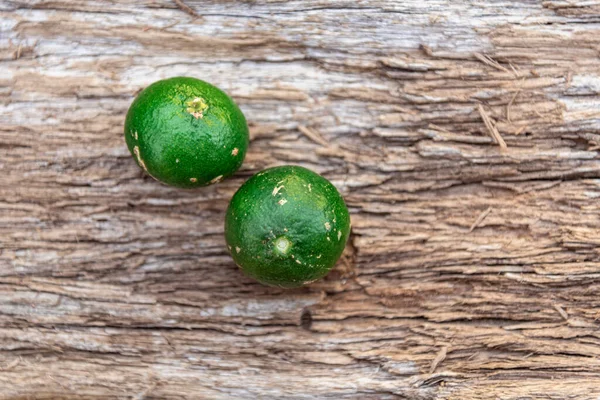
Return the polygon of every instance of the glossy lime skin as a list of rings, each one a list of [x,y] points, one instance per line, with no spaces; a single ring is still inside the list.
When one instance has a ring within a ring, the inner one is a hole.
[[[142,91],[133,102],[127,113],[124,130],[127,146],[139,166],[155,179],[169,185],[184,188],[191,188],[203,186],[218,182],[231,175],[242,165],[249,142],[248,128],[245,117],[233,100],[217,87],[198,79],[187,77],[176,77],[155,82]]]
[[[225,222],[225,237],[231,254],[236,263],[245,273],[266,285],[288,288],[298,287],[312,282],[327,274],[342,254],[350,232],[350,217],[343,199],[337,189],[325,178],[305,168],[297,166],[283,166],[268,169],[256,174],[240,187],[233,197],[227,210]]]

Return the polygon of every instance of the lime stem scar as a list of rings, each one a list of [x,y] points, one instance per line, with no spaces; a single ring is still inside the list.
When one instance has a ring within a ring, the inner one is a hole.
[[[197,119],[203,117],[203,113],[208,109],[208,105],[206,103],[202,98],[197,97],[192,100],[189,101],[185,104],[189,107],[185,110]]]

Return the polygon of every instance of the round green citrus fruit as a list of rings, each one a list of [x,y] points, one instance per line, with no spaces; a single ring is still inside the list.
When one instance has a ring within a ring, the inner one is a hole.
[[[247,274],[264,284],[287,288],[298,287],[312,282],[326,275],[341,256],[350,232],[350,217],[343,199],[333,184],[321,176],[305,168],[296,166],[283,166],[268,169],[256,174],[240,187],[233,197],[227,210],[225,222],[225,235],[229,250],[237,265]]]
[[[155,82],[142,91],[130,106],[126,118],[124,132],[128,148],[139,166],[155,179],[169,185],[185,188],[192,188],[216,183],[233,174],[241,165],[245,156],[249,141],[248,127],[244,115],[231,98],[215,86],[198,79],[187,77],[176,77]]]

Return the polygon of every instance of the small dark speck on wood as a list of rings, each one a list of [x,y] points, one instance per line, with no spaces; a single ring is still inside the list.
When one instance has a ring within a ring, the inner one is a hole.
[[[310,311],[308,310],[304,310],[301,316],[301,320],[300,321],[302,328],[307,329],[305,330],[310,330],[312,323],[312,315]]]

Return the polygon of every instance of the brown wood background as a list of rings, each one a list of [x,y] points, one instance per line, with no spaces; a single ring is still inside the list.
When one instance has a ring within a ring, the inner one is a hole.
[[[162,1],[0,0],[0,398],[263,399],[598,399],[600,395],[600,222],[598,202],[600,195],[600,1],[454,0]],[[243,276],[225,252],[222,218],[230,197],[246,178],[263,168],[288,163],[303,165],[326,175],[343,193],[352,212],[353,233],[343,260],[325,280],[294,292],[264,287]],[[164,187],[143,174],[130,157],[121,134],[124,116],[134,94],[156,79],[187,74],[218,84],[238,101],[250,123],[252,143],[244,166],[233,179],[201,190],[187,191]]]

